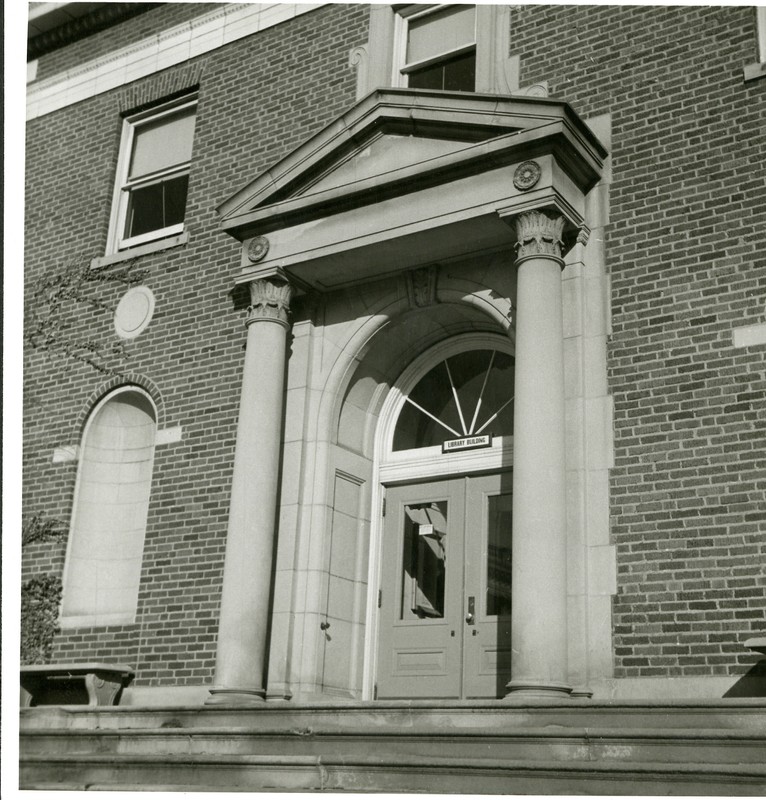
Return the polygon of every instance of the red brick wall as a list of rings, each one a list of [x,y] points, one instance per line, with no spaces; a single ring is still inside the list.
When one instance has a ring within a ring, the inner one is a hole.
[[[192,683],[209,680],[213,672],[219,597],[245,336],[242,313],[234,308],[230,292],[239,267],[238,243],[220,232],[214,207],[355,102],[355,75],[347,63],[349,49],[367,40],[367,9],[355,6],[327,6],[249,37],[186,64],[29,122],[27,130],[27,204],[26,273],[28,281],[75,258],[87,259],[104,254],[121,126],[120,112],[199,81],[199,104],[187,209],[188,245],[139,258],[158,304],[150,327],[128,346],[131,354],[126,369],[153,382],[162,397],[160,427],[183,426],[182,442],[157,447],[136,625],[60,632],[54,644],[53,660],[121,660],[137,667],[139,684]],[[86,366],[34,352],[27,353],[23,511],[70,520],[77,465],[50,463],[54,447],[78,442],[89,401],[109,380]],[[25,552],[24,579],[37,571],[61,571],[66,544],[37,544]],[[110,313],[88,311],[72,318],[72,335],[115,341]],[[124,289],[104,288],[101,297],[116,302]],[[150,12],[124,24],[132,31],[156,12]],[[113,30],[89,37],[95,41],[116,41]],[[70,48],[77,58],[85,55],[79,42]],[[62,52],[59,63],[67,63],[71,53]]]
[[[732,328],[764,321],[766,274],[763,238],[766,227],[766,183],[764,131],[766,80],[743,83],[742,68],[756,60],[755,13],[751,8],[605,7],[523,7],[513,11],[512,47],[522,54],[522,85],[548,79],[553,96],[569,101],[582,116],[611,113],[613,173],[606,259],[612,282],[613,331],[608,352],[610,390],[614,396],[616,464],[612,474],[612,532],[618,555],[618,592],[613,605],[616,676],[739,675],[755,660],[742,646],[744,639],[766,629],[766,348],[733,349]]]

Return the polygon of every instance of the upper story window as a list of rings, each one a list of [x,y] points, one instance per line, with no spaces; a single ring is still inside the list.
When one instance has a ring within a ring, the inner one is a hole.
[[[468,91],[476,91],[476,8],[472,5],[440,5],[430,6],[414,5],[398,11],[395,44],[395,85],[417,88]]]
[[[110,253],[181,233],[183,229],[196,114],[196,98],[185,98],[129,117],[124,120],[114,197],[110,233]]]

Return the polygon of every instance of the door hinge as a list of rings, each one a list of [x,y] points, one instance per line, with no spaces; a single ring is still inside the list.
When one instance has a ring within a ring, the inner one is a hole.
[[[378,598],[377,607],[381,609],[382,603],[382,589],[379,589],[378,594]]]
[[[386,513],[386,497],[384,496],[382,500],[382,516],[385,517]]]
[[[378,687],[377,683],[374,684],[373,699],[376,700],[377,700],[378,694]]]

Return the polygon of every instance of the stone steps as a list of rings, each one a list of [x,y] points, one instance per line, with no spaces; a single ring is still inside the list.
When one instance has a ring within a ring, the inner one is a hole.
[[[325,790],[466,793],[754,795],[766,794],[766,709],[758,700],[699,704],[607,704],[576,700],[569,704],[537,702],[522,705],[410,703],[332,705],[267,704],[260,708],[195,707],[179,709],[54,707],[22,710],[20,784],[25,789],[105,789],[252,790]]]
[[[545,728],[529,728],[522,731],[472,730],[468,732],[373,732],[365,728],[351,728],[342,733],[317,730],[292,730],[263,728],[256,731],[226,731],[198,728],[191,732],[159,730],[30,732],[25,735],[25,752],[30,755],[52,753],[79,755],[94,753],[137,756],[159,752],[170,755],[280,755],[287,750],[296,755],[320,756],[329,752],[361,757],[371,752],[384,752],[391,755],[437,757],[449,749],[468,758],[492,757],[512,760],[665,761],[670,763],[709,762],[724,764],[757,763],[766,757],[766,746],[762,736],[745,732],[723,732],[712,730],[674,730],[671,736],[666,730],[590,729],[558,731]]]

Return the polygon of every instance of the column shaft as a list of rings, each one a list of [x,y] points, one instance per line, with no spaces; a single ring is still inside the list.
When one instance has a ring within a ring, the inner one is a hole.
[[[260,279],[251,284],[252,305],[249,310],[247,343],[237,432],[222,592],[215,680],[208,703],[249,703],[262,701],[265,696],[265,669],[274,543],[276,533],[279,465],[283,424],[282,420],[287,336],[287,311],[290,295],[290,286]]]
[[[542,695],[568,693],[567,668],[565,424],[562,305],[560,239],[564,219],[551,220],[539,212],[531,212],[517,222],[519,230],[519,252],[516,315],[516,355],[514,432],[512,614],[512,679],[508,686],[509,692]],[[525,241],[531,217],[539,231],[547,231],[546,241]]]

